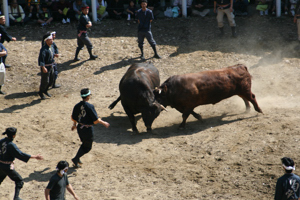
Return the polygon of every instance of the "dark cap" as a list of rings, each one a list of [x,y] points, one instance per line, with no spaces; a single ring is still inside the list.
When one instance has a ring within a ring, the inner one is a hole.
[[[1,134],[4,135],[8,135],[6,136],[11,137],[16,134],[17,130],[17,129],[13,127],[8,127],[10,128],[7,128],[5,132]]]

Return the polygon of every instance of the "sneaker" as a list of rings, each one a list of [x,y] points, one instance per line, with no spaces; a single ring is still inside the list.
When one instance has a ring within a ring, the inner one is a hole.
[[[62,22],[64,24],[66,24],[67,23],[65,19],[63,19]]]
[[[70,23],[70,18],[67,18],[66,22],[69,23]]]
[[[0,90],[0,94],[5,95],[6,93]]]
[[[53,96],[50,94],[46,91],[46,92],[43,93],[49,97]]]
[[[47,98],[42,94],[44,93],[40,92],[38,93],[41,99],[41,100],[45,100]]]
[[[73,166],[76,168],[81,168],[81,166],[76,162],[74,158],[72,159],[71,159],[73,163]]]
[[[32,13],[29,13],[28,17],[31,18],[32,17]]]

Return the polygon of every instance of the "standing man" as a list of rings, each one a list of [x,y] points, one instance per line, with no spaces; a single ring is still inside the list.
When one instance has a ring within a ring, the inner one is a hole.
[[[158,59],[162,58],[158,55],[156,48],[156,43],[153,38],[153,36],[151,30],[151,22],[152,22],[154,18],[153,14],[151,10],[147,8],[147,0],[141,0],[141,9],[139,9],[137,13],[138,25],[138,45],[141,51],[141,55],[140,58],[145,60],[144,55],[143,49],[144,41],[145,36],[153,49],[154,53],[155,53],[154,58],[158,58]]]
[[[80,157],[87,153],[92,149],[92,145],[94,137],[94,129],[93,124],[97,124],[99,123],[107,128],[111,125],[109,123],[104,121],[99,118],[95,109],[93,105],[89,103],[88,102],[90,98],[91,92],[88,88],[83,88],[81,92],[82,101],[76,104],[73,110],[71,118],[74,123],[71,129],[72,131],[76,129],[77,126],[77,131],[79,136],[82,143],[76,155],[72,160],[73,163],[76,168],[79,168],[82,163],[80,160]]]
[[[58,199],[64,200],[65,198],[65,190],[67,187],[67,189],[74,198],[74,199],[79,200],[78,196],[75,193],[71,185],[68,180],[67,173],[69,167],[69,163],[66,161],[60,161],[57,165],[56,170],[57,168],[57,171],[51,178],[45,190],[45,196],[46,200],[60,200]]]
[[[53,43],[53,39],[51,34],[49,33],[44,36],[45,45],[41,48],[38,60],[39,65],[41,69],[41,81],[39,93],[38,93],[42,100],[46,99],[44,95],[45,93],[48,97],[52,97],[51,96],[48,92],[49,87],[53,84],[53,66],[55,63],[53,57],[54,59],[54,54],[53,49],[51,46]]]
[[[92,52],[93,47],[87,34],[87,29],[91,27],[92,25],[91,21],[88,15],[89,11],[89,6],[81,7],[82,13],[80,16],[79,23],[77,29],[77,44],[78,46],[76,50],[74,61],[78,61],[81,59],[77,57],[79,53],[83,48],[85,44],[86,46],[90,56],[90,60],[94,60],[98,57],[97,55],[93,55]]]
[[[54,31],[48,31],[46,35],[43,37],[42,44],[42,48],[45,44],[45,41],[44,40],[47,35],[47,34],[51,34],[53,41],[52,46],[51,44],[52,51],[54,55],[54,57],[58,58],[59,57],[59,53],[58,48],[54,41],[56,37],[56,32]],[[58,77],[57,63],[56,63],[54,59],[53,70],[53,81],[52,88],[58,88],[62,85],[59,84],[56,84],[56,81]]]
[[[282,164],[285,174],[277,180],[275,195],[275,200],[291,200],[295,199],[295,200],[300,198],[300,177],[292,173],[295,169],[295,165],[293,159],[286,157],[281,158]]]
[[[2,36],[0,40],[0,43],[4,44],[4,41],[10,42],[11,41],[16,41],[16,38],[9,35],[5,29],[5,22],[6,20],[4,15],[0,15],[0,33]],[[12,67],[10,65],[6,64],[5,59],[6,61],[7,54],[2,60],[6,68]]]
[[[221,32],[220,36],[222,37],[224,34],[224,28],[223,19],[225,13],[227,16],[227,18],[232,30],[232,37],[237,37],[236,30],[236,24],[234,19],[233,10],[233,0],[214,0],[214,12],[217,13],[217,18],[218,26]]]
[[[7,137],[0,140],[0,185],[6,177],[7,176],[13,181],[15,182],[15,191],[14,200],[22,200],[19,196],[20,191],[23,186],[24,183],[22,177],[15,171],[14,166],[14,162],[15,158],[16,158],[25,162],[29,162],[27,161],[31,158],[33,158],[38,160],[42,160],[44,158],[40,155],[31,155],[24,153],[12,142],[16,136],[17,129],[13,127],[11,127],[6,129],[6,131],[1,135],[7,135]]]
[[[4,85],[6,72],[5,71],[5,67],[3,67],[0,73],[0,94],[5,95],[5,92],[2,91],[2,86]],[[5,47],[4,47],[2,43],[0,43],[0,58],[1,62],[0,63],[1,63],[5,64],[3,62],[3,58],[6,57],[7,53],[7,51]],[[0,34],[0,41],[1,39],[1,32]]]

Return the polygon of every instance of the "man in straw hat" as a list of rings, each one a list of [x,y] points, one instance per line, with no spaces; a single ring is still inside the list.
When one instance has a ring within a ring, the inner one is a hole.
[[[93,105],[87,102],[90,100],[91,92],[88,88],[85,88],[81,90],[81,94],[82,100],[74,106],[71,118],[73,122],[73,125],[71,129],[72,131],[76,129],[77,127],[77,131],[79,136],[82,143],[76,155],[72,160],[73,163],[76,168],[80,167],[81,162],[80,159],[83,155],[87,153],[92,149],[92,145],[94,137],[94,129],[93,124],[97,124],[99,123],[107,128],[111,125],[109,123],[104,121],[99,118],[95,109]]]
[[[56,169],[57,169],[56,173],[52,176],[45,190],[45,196],[46,200],[57,199],[64,199],[65,195],[65,190],[67,187],[67,189],[74,198],[74,199],[78,200],[79,199],[68,180],[67,173],[69,167],[69,163],[66,161],[60,161],[57,165]]]
[[[50,32],[44,36],[45,45],[41,48],[38,60],[39,65],[41,69],[41,81],[39,93],[38,93],[42,100],[46,99],[44,95],[45,93],[48,97],[52,97],[51,96],[48,92],[49,87],[52,86],[53,82],[53,72],[54,74],[53,66],[55,63],[54,58],[54,54],[53,49],[51,46],[53,43],[53,38]]]
[[[90,60],[94,60],[98,57],[97,55],[93,55],[92,52],[93,46],[87,34],[87,29],[93,26],[90,19],[88,15],[89,11],[89,6],[85,6],[81,8],[82,12],[82,13],[80,17],[79,22],[77,29],[77,44],[78,46],[76,50],[74,61],[78,61],[81,59],[77,57],[79,53],[83,48],[85,44],[86,46],[90,56]]]
[[[8,136],[0,140],[0,185],[6,177],[7,176],[13,181],[15,182],[15,191],[14,200],[22,200],[19,196],[20,191],[23,186],[24,183],[22,177],[15,171],[14,166],[14,162],[15,158],[16,158],[27,163],[29,159],[32,158],[39,160],[41,160],[44,158],[40,155],[30,155],[22,152],[13,142],[13,141],[16,136],[17,129],[13,127],[11,127],[6,129],[6,131],[1,135],[6,135]]]
[[[292,173],[295,169],[295,165],[294,161],[290,158],[284,156],[281,160],[283,169],[284,169],[285,174],[278,179],[277,181],[275,195],[275,200],[298,200],[300,197],[300,177]]]
[[[11,41],[16,41],[16,38],[9,35],[6,30],[4,26],[6,20],[4,15],[0,15],[0,34],[2,35],[0,41],[0,43],[4,44],[4,41],[10,42]],[[6,68],[12,67],[10,65],[6,64],[6,62],[5,61],[7,56],[3,57],[3,60],[2,60]]]

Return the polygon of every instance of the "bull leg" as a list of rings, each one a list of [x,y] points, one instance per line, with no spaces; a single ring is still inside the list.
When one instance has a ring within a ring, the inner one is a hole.
[[[192,112],[184,112],[182,115],[183,120],[179,127],[179,129],[184,129],[185,127],[186,121],[189,116],[191,113]]]
[[[263,113],[259,106],[258,105],[254,94],[250,92],[250,95],[245,97],[241,96],[240,97],[244,100],[246,107],[246,111],[249,112],[250,108],[249,100],[251,102],[257,112],[262,113]]]
[[[197,119],[199,120],[203,120],[202,119],[201,115],[196,113],[195,113],[193,110],[191,114]]]
[[[126,113],[128,116],[130,122],[132,126],[132,129],[133,131],[138,133],[138,131],[136,125],[134,114],[128,109],[125,107],[124,108],[124,109]]]

